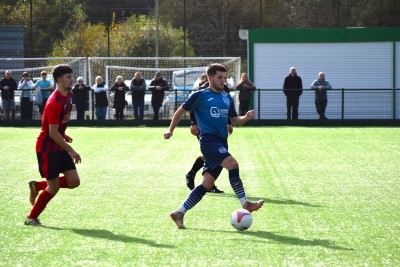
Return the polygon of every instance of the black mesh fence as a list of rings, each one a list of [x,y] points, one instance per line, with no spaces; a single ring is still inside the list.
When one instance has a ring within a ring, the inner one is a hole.
[[[110,26],[125,22],[132,15],[145,15],[153,18],[158,17],[160,24],[169,24],[176,28],[185,29],[189,45],[193,47],[195,56],[238,56],[245,59],[247,55],[246,41],[239,38],[239,29],[266,28],[334,28],[357,27],[400,27],[400,2],[396,0],[383,0],[379,1],[359,0],[280,1],[276,0],[214,0],[192,1],[159,0],[159,6],[156,10],[156,0],[116,1],[107,0],[59,1],[48,1],[42,0],[32,1],[14,0],[0,2],[0,10],[4,10],[0,17],[0,36],[2,41],[0,49],[0,55],[16,57],[44,57],[50,54],[55,44],[69,37],[68,33],[77,31],[76,21],[83,16],[85,24],[102,25]],[[68,56],[136,56],[132,55],[113,54],[115,44],[111,38],[108,43],[110,49],[98,50],[102,54],[90,55],[62,55]],[[146,42],[147,48],[155,46],[154,31],[143,32],[143,38],[139,41]],[[88,43],[92,44],[93,40],[105,36],[111,31],[103,30],[94,36],[86,36]],[[152,52],[145,56],[155,56]],[[159,56],[171,56],[166,53]],[[112,51],[109,55],[105,51]],[[77,50],[82,52],[83,48]],[[183,54],[178,56],[188,56]]]
[[[400,119],[400,89],[331,89],[327,94],[328,101],[325,114],[328,119],[335,119],[339,120],[344,119]],[[257,119],[287,119],[286,97],[281,89],[260,89],[255,93],[254,102],[254,106],[257,112]],[[311,90],[304,90],[299,99],[299,119],[306,120],[310,120],[319,119],[319,114],[317,113],[315,101],[315,92]]]
[[[328,101],[325,114],[328,119],[337,120],[396,120],[400,119],[400,89],[333,89],[328,92]],[[256,119],[267,120],[284,120],[287,118],[286,97],[281,89],[257,89],[253,97],[252,105],[256,112]],[[299,99],[299,120],[318,120],[319,116],[316,109],[315,100],[315,93],[311,90],[304,90]],[[166,92],[159,116],[160,120],[170,120],[176,110],[184,101],[181,97],[181,93],[177,90],[171,90]],[[125,96],[126,104],[124,111],[124,120],[133,120],[134,116],[131,93],[128,91]],[[89,98],[88,109],[85,113],[85,120],[97,120],[96,116],[93,91],[90,91]],[[145,96],[144,113],[144,120],[152,120],[154,114],[151,102],[151,95],[148,91]],[[106,120],[116,120],[116,113],[113,107],[113,97],[111,91],[108,94],[109,105],[107,108]],[[16,110],[16,119],[20,121],[21,104],[20,97],[21,91],[17,90],[14,95]],[[239,92],[234,90],[230,92],[234,100],[236,109],[239,113]],[[37,105],[33,105],[33,120],[40,120],[41,116]],[[2,105],[2,101],[0,101],[0,120],[5,120],[5,112]],[[71,114],[71,120],[77,120],[77,115],[75,105]]]

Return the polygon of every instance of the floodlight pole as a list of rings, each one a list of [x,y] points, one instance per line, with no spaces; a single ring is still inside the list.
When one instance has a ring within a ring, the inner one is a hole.
[[[33,14],[32,16],[33,10],[33,5],[32,0],[30,0],[30,56],[33,57]]]
[[[110,57],[110,27],[112,19],[111,17],[112,15],[112,13],[107,15],[109,19],[107,23],[107,29],[106,27],[107,33],[107,54],[109,59]],[[110,13],[110,9],[109,0],[107,0],[107,9]]]
[[[184,49],[183,53],[184,53],[183,55],[185,59],[187,55],[186,46],[186,26],[187,28],[186,21],[186,0],[184,0],[183,11],[183,29],[184,33],[183,38],[183,51]]]
[[[262,12],[263,14],[262,10],[263,10],[262,0],[260,0],[259,3],[259,25],[260,23],[259,27],[262,28],[263,28],[263,19]]]
[[[159,57],[159,0],[156,0],[156,45],[155,49],[156,63],[156,67],[158,67],[159,63],[158,59]]]
[[[340,1],[336,0],[336,27],[339,28],[339,2]]]

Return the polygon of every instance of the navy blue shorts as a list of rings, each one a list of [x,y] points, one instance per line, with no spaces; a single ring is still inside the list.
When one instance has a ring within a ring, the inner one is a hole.
[[[48,179],[46,180],[51,180],[59,177],[59,174],[64,172],[70,170],[76,169],[75,165],[70,155],[65,151],[58,151],[56,152],[43,152],[41,153],[37,152],[37,156],[39,168],[39,171],[42,177]]]
[[[223,169],[220,165],[224,159],[231,155],[228,151],[228,145],[227,140],[222,139],[214,136],[207,135],[203,135],[200,139],[200,148],[205,160],[203,172],[209,172],[216,180]]]

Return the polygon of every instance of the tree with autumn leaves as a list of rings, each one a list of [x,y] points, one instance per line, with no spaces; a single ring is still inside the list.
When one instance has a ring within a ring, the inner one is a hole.
[[[156,23],[154,18],[143,15],[138,16],[133,15],[125,21],[121,23],[115,23],[113,20],[109,27],[103,23],[95,24],[82,23],[75,29],[66,33],[65,38],[55,44],[52,51],[51,56],[63,56],[67,57],[80,56],[88,57],[93,56],[108,56],[108,45],[109,43],[110,56],[127,57],[144,57],[155,56],[156,36]],[[169,24],[159,24],[159,56],[181,56],[183,53],[183,33],[182,29],[174,28]],[[193,48],[186,46],[187,56],[194,56]]]

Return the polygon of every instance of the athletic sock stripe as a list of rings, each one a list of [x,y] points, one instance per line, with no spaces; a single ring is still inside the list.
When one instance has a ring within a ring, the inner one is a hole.
[[[207,191],[203,185],[199,185],[194,189],[192,191],[186,200],[183,205],[186,210],[188,210],[195,206],[202,198],[206,193]]]
[[[239,199],[244,198],[246,197],[245,192],[242,181],[239,175],[239,169],[234,169],[229,171],[229,180],[232,188],[236,195]]]

